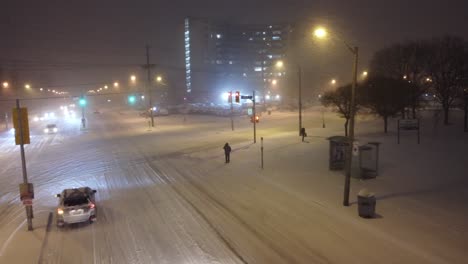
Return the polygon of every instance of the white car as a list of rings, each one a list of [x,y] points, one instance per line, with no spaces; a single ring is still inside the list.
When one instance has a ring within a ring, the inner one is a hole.
[[[58,131],[58,129],[56,125],[54,124],[48,124],[44,130],[44,133],[48,134],[53,133],[57,133]]]
[[[61,227],[68,224],[87,222],[91,223],[96,221],[96,212],[97,210],[95,202],[95,195],[96,191],[88,187],[80,187],[82,188],[67,189],[63,190],[61,194],[56,195],[60,200],[56,212],[57,226]]]

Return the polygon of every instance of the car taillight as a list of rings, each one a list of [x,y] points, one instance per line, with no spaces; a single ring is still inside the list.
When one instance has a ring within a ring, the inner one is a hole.
[[[63,209],[59,208],[58,207],[57,212],[60,216],[61,215],[64,213]]]
[[[91,209],[95,208],[95,204],[93,203],[89,203],[89,208]]]

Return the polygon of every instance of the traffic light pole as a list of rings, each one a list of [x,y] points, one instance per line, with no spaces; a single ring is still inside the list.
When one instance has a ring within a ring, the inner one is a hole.
[[[231,126],[232,131],[234,131],[234,127],[233,114],[233,109],[232,90],[230,93],[230,106]]]
[[[24,149],[24,145],[23,136],[24,136],[21,117],[20,103],[19,99],[16,99],[16,107],[18,115],[18,125],[20,137],[20,146],[22,165],[23,182],[26,186],[28,183],[25,153]],[[28,231],[32,231],[33,230],[32,221],[32,205],[26,205],[25,207],[26,211],[28,227]]]
[[[256,104],[255,93],[255,89],[253,92],[252,102],[253,101],[253,131],[254,143],[256,143]]]

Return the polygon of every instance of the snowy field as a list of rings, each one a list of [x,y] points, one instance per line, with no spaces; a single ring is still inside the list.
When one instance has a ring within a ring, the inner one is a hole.
[[[402,132],[401,145],[397,144],[395,119],[390,124],[388,134],[384,134],[382,121],[369,116],[360,116],[356,125],[356,138],[362,144],[372,141],[382,142],[380,156],[380,175],[374,180],[351,179],[351,207],[342,206],[344,177],[342,172],[328,170],[328,136],[343,135],[343,120],[328,111],[325,115],[326,128],[322,128],[322,117],[318,107],[304,112],[304,125],[309,136],[303,144],[298,135],[297,112],[273,112],[271,116],[263,115],[257,127],[257,143],[253,144],[252,125],[246,117],[235,117],[235,131],[231,131],[230,118],[189,115],[185,116],[174,115],[156,118],[156,127],[149,131],[146,120],[131,111],[108,111],[88,116],[89,128],[85,131],[79,130],[79,122],[59,123],[60,132],[55,135],[43,135],[39,128],[32,135],[31,144],[25,147],[29,178],[35,188],[33,231],[27,232],[24,208],[19,200],[18,185],[22,181],[20,153],[8,131],[0,135],[0,263],[277,263],[467,263],[468,225],[468,134],[462,132],[461,112],[453,112],[452,119],[454,124],[448,127],[435,123],[430,112],[422,112],[421,144],[417,145],[415,132]],[[89,186],[97,190],[97,223],[56,228],[54,215],[50,232],[46,232],[49,213],[54,211],[57,201],[54,195],[63,189],[78,186]],[[375,192],[377,199],[377,216],[372,219],[360,218],[357,213],[356,195],[363,187]],[[225,164],[222,146],[228,141],[233,149],[230,164]],[[264,170],[260,165],[260,137],[264,137]]]

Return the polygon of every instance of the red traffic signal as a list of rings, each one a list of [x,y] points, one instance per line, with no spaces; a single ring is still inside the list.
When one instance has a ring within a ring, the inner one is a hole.
[[[257,114],[254,119],[254,116],[251,117],[251,121],[253,124],[255,118],[255,122],[258,123],[259,123],[259,117]]]
[[[228,103],[232,103],[232,92],[230,92],[232,91],[228,92]]]
[[[241,92],[237,91],[235,93],[235,101],[236,103],[240,103],[240,93]]]

